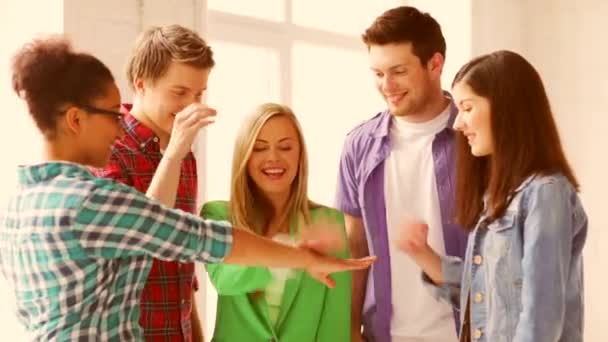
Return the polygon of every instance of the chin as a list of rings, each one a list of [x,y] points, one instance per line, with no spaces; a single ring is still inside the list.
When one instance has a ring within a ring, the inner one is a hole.
[[[476,157],[484,157],[490,155],[490,153],[482,149],[472,147],[471,150],[471,154]]]

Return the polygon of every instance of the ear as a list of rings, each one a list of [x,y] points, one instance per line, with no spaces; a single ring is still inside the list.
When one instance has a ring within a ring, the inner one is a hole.
[[[434,79],[440,79],[443,69],[445,62],[445,60],[443,56],[438,52],[436,52],[429,60],[427,63],[427,69]]]
[[[132,82],[133,88],[136,94],[143,94],[145,90],[145,81],[141,78],[137,78]]]
[[[68,108],[63,118],[64,120],[64,126],[68,133],[75,135],[79,134],[82,130],[83,123],[84,117],[84,112],[76,106],[71,106],[73,107]]]

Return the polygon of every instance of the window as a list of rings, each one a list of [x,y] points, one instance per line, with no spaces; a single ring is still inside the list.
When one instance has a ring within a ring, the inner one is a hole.
[[[385,8],[397,5],[398,1],[344,1],[276,0],[251,3],[247,1],[208,0],[207,37],[215,53],[216,66],[210,77],[206,103],[218,110],[217,122],[206,130],[205,157],[200,169],[203,179],[201,193],[205,200],[228,199],[233,144],[242,119],[257,105],[270,100],[291,106],[302,125],[309,153],[310,168],[309,191],[312,200],[332,206],[339,159],[344,139],[349,130],[384,107],[380,95],[375,91],[368,65],[366,49],[360,39],[360,34]],[[205,336],[212,337],[215,318],[217,296],[212,285],[207,284],[205,298]]]

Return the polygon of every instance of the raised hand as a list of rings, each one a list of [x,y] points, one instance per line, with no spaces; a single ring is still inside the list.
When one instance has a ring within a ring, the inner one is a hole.
[[[216,110],[199,103],[192,103],[177,114],[175,118],[169,143],[165,151],[165,155],[171,158],[181,160],[189,153],[194,139],[199,130],[215,121]]]

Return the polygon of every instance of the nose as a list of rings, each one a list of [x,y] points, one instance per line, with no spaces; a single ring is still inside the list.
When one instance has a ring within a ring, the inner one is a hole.
[[[387,75],[384,75],[381,82],[382,89],[384,92],[388,92],[390,93],[394,88],[395,83],[391,76]]]
[[[277,149],[275,148],[270,148],[270,150],[268,156],[268,160],[272,161],[276,161],[279,160],[279,154]]]
[[[462,117],[462,113],[459,111],[455,119],[453,124],[453,128],[456,130],[463,131],[465,125]]]

